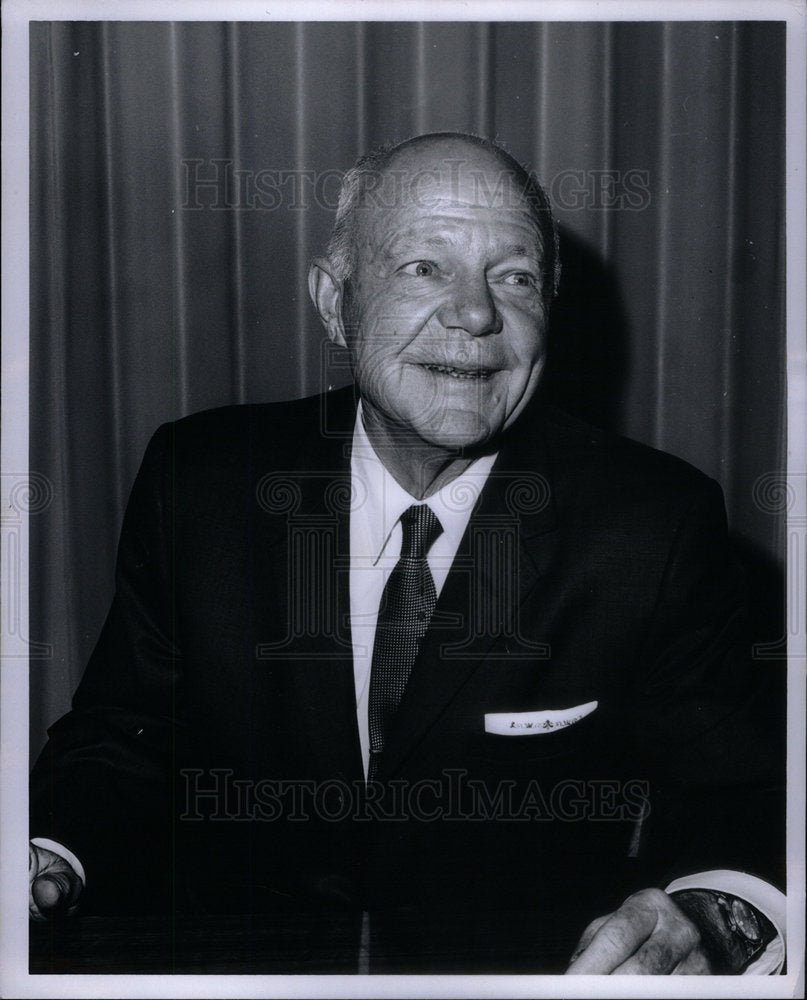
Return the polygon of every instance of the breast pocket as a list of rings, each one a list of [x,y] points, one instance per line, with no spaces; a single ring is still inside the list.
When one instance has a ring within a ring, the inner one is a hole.
[[[589,750],[596,741],[600,728],[597,714],[598,702],[594,701],[565,708],[540,709],[528,712],[506,713],[489,713],[484,716],[484,728],[477,741],[478,751],[485,759],[513,764],[552,759],[584,749]]]

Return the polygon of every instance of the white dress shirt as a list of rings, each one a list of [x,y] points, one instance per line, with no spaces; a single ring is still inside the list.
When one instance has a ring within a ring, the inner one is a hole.
[[[477,459],[463,473],[426,500],[419,501],[400,486],[375,453],[364,429],[360,404],[354,430],[351,465],[352,502],[350,516],[350,614],[358,724],[365,777],[369,761],[369,729],[368,716],[371,663],[378,612],[385,583],[400,558],[402,535],[400,516],[413,504],[426,503],[439,520],[443,530],[426,554],[438,598],[475,505],[496,458],[495,454]]]

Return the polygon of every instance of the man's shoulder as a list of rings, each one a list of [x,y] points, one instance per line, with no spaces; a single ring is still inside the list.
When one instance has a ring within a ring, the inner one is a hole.
[[[292,432],[296,426],[302,429],[319,429],[331,410],[345,411],[350,407],[351,387],[337,391],[281,401],[220,406],[190,414],[179,419],[170,425],[181,435],[212,434],[225,437],[240,436],[273,427],[282,428]]]
[[[632,500],[639,502],[656,501],[669,504],[675,500],[719,494],[719,486],[711,478],[684,459],[637,441],[591,425],[555,407],[546,406],[543,411],[542,425],[546,443],[548,464],[559,487],[577,491],[596,498],[620,498],[623,502]]]
[[[352,433],[353,405],[350,389],[285,401],[223,406],[197,412],[161,426],[155,437],[170,449],[176,460],[183,463],[200,461],[208,466],[217,462],[228,464],[246,458],[271,457],[276,461],[282,462],[297,458],[315,442],[339,441]]]

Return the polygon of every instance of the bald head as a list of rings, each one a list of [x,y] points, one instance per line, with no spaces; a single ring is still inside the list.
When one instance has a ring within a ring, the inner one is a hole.
[[[328,256],[336,278],[343,282],[354,275],[362,230],[362,217],[366,212],[395,211],[409,204],[421,209],[430,207],[436,191],[448,185],[452,190],[464,189],[467,197],[480,207],[489,209],[522,207],[533,219],[537,227],[543,268],[542,293],[547,304],[556,292],[559,275],[557,232],[547,196],[535,178],[507,152],[489,140],[471,134],[442,132],[419,135],[398,144],[383,146],[360,159],[344,176],[334,227],[328,247]]]

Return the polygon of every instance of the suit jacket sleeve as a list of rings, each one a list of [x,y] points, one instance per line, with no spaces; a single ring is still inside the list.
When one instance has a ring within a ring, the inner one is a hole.
[[[730,548],[722,496],[715,482],[703,480],[703,488],[680,519],[657,596],[655,611],[639,658],[634,709],[637,719],[637,750],[649,762],[652,779],[650,809],[646,824],[646,860],[658,885],[680,875],[715,868],[744,870],[784,885],[784,725],[782,687],[776,662],[753,660],[745,581]]]
[[[82,861],[88,877],[84,908],[159,909],[156,896],[171,892],[171,867],[161,860],[170,856],[171,837],[172,785],[167,768],[182,720],[182,657],[172,638],[172,577],[170,536],[173,513],[170,492],[170,426],[157,431],[147,450],[125,514],[117,560],[115,596],[106,623],[73,702],[73,710],[49,729],[50,739],[33,769],[31,781],[31,836],[47,837],[65,845]],[[115,872],[128,872],[116,880]]]

